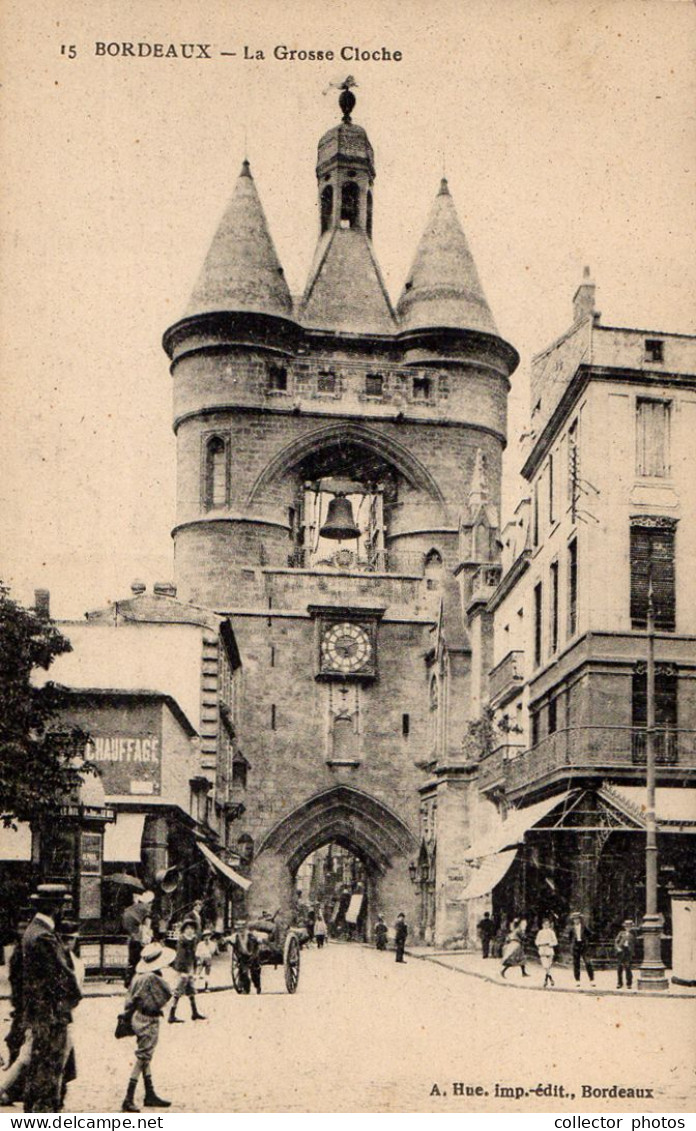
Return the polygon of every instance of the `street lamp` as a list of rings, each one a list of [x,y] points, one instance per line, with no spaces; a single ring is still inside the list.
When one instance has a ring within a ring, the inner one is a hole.
[[[643,960],[641,964],[637,983],[639,989],[668,990],[668,984],[661,956],[662,915],[658,913],[657,900],[658,866],[657,829],[655,806],[655,781],[656,777],[655,754],[655,617],[653,593],[652,570],[650,570],[648,584],[647,617],[647,655],[646,678],[647,687],[646,752],[646,845],[645,852],[646,900],[641,929],[643,940]]]
[[[409,876],[412,884],[416,885],[417,881],[417,877],[418,869],[416,864],[413,860],[408,866]]]

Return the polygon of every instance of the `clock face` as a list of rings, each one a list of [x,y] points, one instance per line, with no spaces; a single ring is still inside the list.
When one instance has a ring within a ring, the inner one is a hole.
[[[372,660],[373,648],[369,632],[361,625],[349,622],[339,622],[324,628],[321,643],[321,667],[322,671],[344,674],[360,673],[370,666]]]

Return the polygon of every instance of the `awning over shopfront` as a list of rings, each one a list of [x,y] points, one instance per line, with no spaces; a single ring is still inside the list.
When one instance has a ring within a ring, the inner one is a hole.
[[[696,788],[657,787],[655,808],[658,825],[661,831],[679,831],[696,832]],[[647,792],[645,786],[604,786],[601,791],[615,804],[624,804],[629,812],[644,823],[647,803]]]
[[[146,817],[145,813],[118,811],[115,823],[106,825],[104,837],[103,857],[104,863],[127,863],[140,862],[143,831]]]
[[[0,862],[30,862],[32,857],[32,837],[30,825],[26,822],[16,822],[16,828],[6,827],[0,822]]]
[[[362,893],[353,893],[345,917],[345,921],[348,923],[357,923],[364,897]]]
[[[494,855],[523,842],[525,834],[554,809],[569,798],[569,791],[554,796],[527,807],[509,811],[507,819],[498,823],[495,828],[478,840],[474,841],[466,853],[466,859],[470,860]]]
[[[201,852],[211,865],[224,877],[246,891],[251,885],[251,881],[237,872],[227,864],[202,842],[197,841],[197,846]]]
[[[479,868],[469,865],[468,870],[471,875],[470,881],[464,890],[463,897],[466,900],[477,898],[489,894],[503,878],[511,866],[517,855],[517,849],[516,848],[483,857]]]

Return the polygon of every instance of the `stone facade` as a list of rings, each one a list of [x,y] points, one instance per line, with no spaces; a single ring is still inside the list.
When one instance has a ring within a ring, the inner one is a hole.
[[[237,738],[249,768],[243,815],[229,826],[230,844],[253,845],[251,909],[288,907],[296,871],[308,853],[332,841],[356,852],[367,869],[369,911],[420,919],[408,865],[418,859],[421,842],[419,791],[440,759],[461,761],[461,737],[469,712],[469,653],[464,610],[472,575],[496,547],[462,563],[462,530],[472,478],[485,466],[487,497],[495,508],[499,497],[509,379],[518,355],[497,333],[447,187],[443,180],[398,308],[391,306],[372,247],[373,152],[364,130],[352,123],[343,103],[344,121],[321,138],[317,169],[321,231],[304,298],[292,309],[247,162],[211,248],[186,316],[167,331],[163,342],[171,360],[178,462],[175,562],[179,595],[231,618],[243,663]],[[377,651],[374,671],[321,672],[326,625],[338,623],[363,627]],[[363,524],[357,541],[333,543],[319,535],[329,498],[348,494]],[[442,666],[440,707],[433,709],[434,637],[445,618],[450,650]],[[462,795],[448,820],[466,822],[466,800]]]

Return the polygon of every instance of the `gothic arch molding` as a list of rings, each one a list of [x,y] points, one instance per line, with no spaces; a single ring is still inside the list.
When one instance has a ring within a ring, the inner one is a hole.
[[[391,809],[373,797],[352,787],[341,785],[314,795],[277,823],[265,836],[258,847],[257,859],[263,853],[273,853],[282,857],[293,872],[309,853],[330,841],[341,842],[365,857],[379,872],[384,873],[391,866],[393,858],[414,853],[417,843],[410,829]]]
[[[346,422],[337,422],[314,430],[286,445],[272,458],[257,478],[248,496],[247,505],[253,504],[274,479],[312,454],[340,442],[351,442],[371,453],[379,456],[389,463],[415,488],[429,495],[441,507],[445,520],[447,515],[445,500],[434,478],[421,462],[401,443],[361,424]]]

